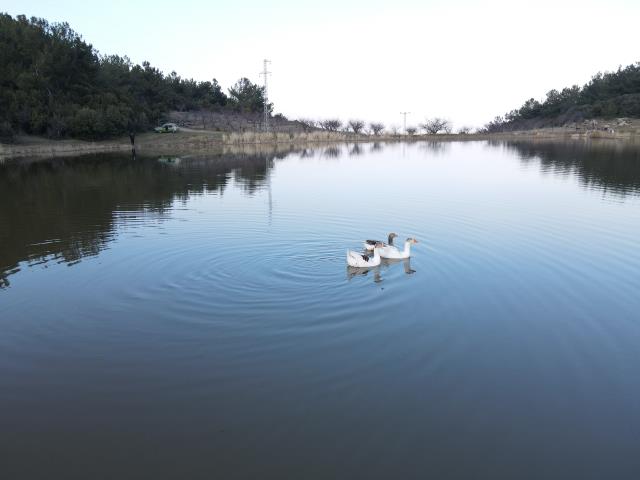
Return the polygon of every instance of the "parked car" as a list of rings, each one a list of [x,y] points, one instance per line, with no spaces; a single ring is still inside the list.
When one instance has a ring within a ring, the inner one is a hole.
[[[177,125],[173,123],[166,123],[161,126],[155,128],[154,131],[157,133],[175,133],[179,130]]]

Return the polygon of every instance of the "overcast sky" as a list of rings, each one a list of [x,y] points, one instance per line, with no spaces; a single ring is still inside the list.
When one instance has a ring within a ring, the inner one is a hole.
[[[516,1],[323,0],[309,3],[301,0],[261,2],[251,0],[219,1],[181,0],[103,1],[59,0],[55,1],[3,0],[0,10],[15,15],[39,16],[53,22],[66,21],[100,52],[127,55],[136,63],[146,60],[167,73],[174,70],[182,76],[203,80],[218,79],[225,89],[243,75],[259,83],[263,57],[271,59],[270,98],[275,104],[275,110],[291,118],[359,118],[401,124],[400,111],[411,111],[408,123],[418,123],[428,116],[445,116],[457,125],[481,126],[496,115],[520,106],[529,97],[542,99],[548,90],[587,82],[593,73],[640,61],[639,36],[640,0]]]

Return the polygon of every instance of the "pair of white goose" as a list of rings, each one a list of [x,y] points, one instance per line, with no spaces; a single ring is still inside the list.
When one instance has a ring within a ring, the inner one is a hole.
[[[393,259],[405,259],[411,257],[411,245],[419,242],[414,238],[407,238],[404,245],[404,249],[400,250],[393,245],[393,241],[398,235],[394,233],[390,233],[388,237],[388,243],[374,240],[366,240],[363,247],[368,251],[373,251],[373,255],[364,254],[349,250],[347,252],[347,264],[352,267],[366,268],[367,267],[374,267],[380,265],[382,258]]]

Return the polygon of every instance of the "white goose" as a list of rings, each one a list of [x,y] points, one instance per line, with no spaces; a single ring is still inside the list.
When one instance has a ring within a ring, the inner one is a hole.
[[[363,268],[370,267],[374,267],[379,266],[381,262],[380,251],[383,246],[381,242],[375,244],[373,251],[374,252],[373,256],[368,255],[349,250],[347,250],[347,264],[351,267]]]
[[[388,246],[392,246],[394,238],[398,236],[396,233],[390,233],[388,236],[388,245],[383,242],[376,240],[365,240],[364,244],[364,248],[369,251],[373,251],[376,244],[377,243],[381,243],[384,247]]]
[[[394,246],[389,245],[379,249],[379,253],[382,258],[393,259],[402,259],[409,258],[411,255],[410,251],[412,243],[413,244],[419,243],[416,239],[412,238],[408,238],[405,242],[404,249],[401,251]]]

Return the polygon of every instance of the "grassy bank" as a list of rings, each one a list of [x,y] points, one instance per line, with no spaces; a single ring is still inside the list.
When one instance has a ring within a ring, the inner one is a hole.
[[[257,132],[227,133],[208,131],[183,130],[175,134],[161,134],[149,133],[141,134],[136,137],[136,151],[140,153],[163,153],[200,152],[220,149],[227,146],[240,147],[276,145],[315,144],[343,142],[454,141],[528,139],[586,139],[640,140],[640,129],[630,129],[612,132],[598,130],[577,132],[567,128],[550,128],[517,132],[485,134],[449,134],[404,136],[400,135],[360,135],[338,132],[316,131],[305,133],[273,133]],[[18,137],[13,144],[0,144],[0,159],[20,157],[46,157],[65,156],[104,152],[130,152],[131,146],[129,137],[106,141],[52,140],[35,137]]]

